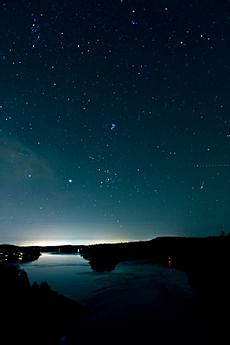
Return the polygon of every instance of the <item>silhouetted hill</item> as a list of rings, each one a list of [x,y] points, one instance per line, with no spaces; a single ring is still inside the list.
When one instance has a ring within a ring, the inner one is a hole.
[[[47,283],[43,282],[39,287],[36,283],[31,287],[26,273],[14,265],[4,264],[0,264],[0,300],[1,310],[0,319],[1,323],[0,344],[23,344],[27,345],[32,344],[42,344],[57,345],[60,337],[64,335],[72,329],[76,329],[80,319],[84,314],[84,309],[77,303],[65,297],[50,289]]]
[[[171,258],[173,265],[185,269],[194,263],[194,264],[200,260],[206,260],[207,256],[215,257],[215,259],[223,260],[224,256],[226,256],[230,243],[230,236],[225,237],[209,237],[205,238],[179,237],[161,237],[148,241],[131,242],[110,244],[98,244],[81,247],[80,252],[83,257],[88,260],[113,258],[119,261],[134,259],[146,259],[167,265],[169,257]]]

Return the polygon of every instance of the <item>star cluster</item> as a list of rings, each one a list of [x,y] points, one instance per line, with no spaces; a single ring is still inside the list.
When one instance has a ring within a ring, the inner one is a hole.
[[[58,240],[65,242],[82,242],[145,239],[163,235],[185,235],[204,236],[229,230],[230,155],[230,103],[229,99],[230,53],[230,5],[228,1],[150,1],[146,0],[48,1],[9,0],[0,3],[0,184],[1,188],[0,207],[0,242],[33,242]]]

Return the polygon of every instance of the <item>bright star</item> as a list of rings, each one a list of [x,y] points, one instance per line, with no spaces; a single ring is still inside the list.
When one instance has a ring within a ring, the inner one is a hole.
[[[200,189],[201,191],[204,190],[205,183],[204,179],[201,184]]]
[[[114,130],[116,129],[116,125],[117,124],[113,123],[111,124],[111,128],[109,129]]]

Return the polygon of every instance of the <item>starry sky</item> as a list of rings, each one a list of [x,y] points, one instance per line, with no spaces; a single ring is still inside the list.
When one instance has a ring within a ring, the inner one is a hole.
[[[0,228],[0,243],[27,244],[92,243],[151,239],[157,236],[175,235],[194,236],[218,235],[223,231],[228,232],[230,228],[230,105],[229,89],[230,83],[230,2],[222,0],[86,0],[2,0],[0,4]]]

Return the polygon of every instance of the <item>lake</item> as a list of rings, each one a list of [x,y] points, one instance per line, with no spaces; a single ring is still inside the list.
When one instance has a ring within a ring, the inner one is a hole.
[[[31,284],[36,281],[38,284],[45,280],[50,285],[52,289],[70,298],[82,303],[91,295],[96,287],[95,277],[96,273],[93,272],[88,262],[79,255],[71,254],[57,254],[43,253],[38,260],[23,264],[22,267],[27,273]]]
[[[92,269],[87,260],[76,254],[61,254],[43,253],[38,260],[23,264],[22,268],[27,272],[31,285],[35,280],[38,284],[45,280],[51,287],[51,288],[66,296],[82,303],[91,300],[91,298],[99,295],[102,290],[104,292],[113,289],[119,289],[123,288],[130,282],[135,281],[136,284],[145,283],[159,285],[166,285],[168,289],[173,289],[180,290],[181,294],[192,295],[192,291],[188,283],[187,277],[185,273],[177,270],[171,270],[166,267],[155,265],[141,261],[128,261],[119,263],[112,272],[97,272]]]
[[[194,295],[188,281],[186,273],[181,271],[141,261],[120,262],[112,272],[94,272],[88,262],[79,255],[50,254],[45,253],[36,261],[21,265],[27,273],[31,283],[46,281],[52,289],[89,307],[90,312],[87,318],[82,322],[81,330],[77,332],[76,344],[91,344],[96,339],[100,339],[101,344],[112,343],[110,335],[115,333],[114,343],[120,342],[127,337],[134,342],[140,338],[143,333],[150,337],[152,333],[163,335],[168,339],[168,334],[172,338],[178,337],[178,326],[182,335],[195,327],[195,321],[193,317]],[[131,333],[134,339],[129,338]],[[88,332],[89,328],[93,332]]]

